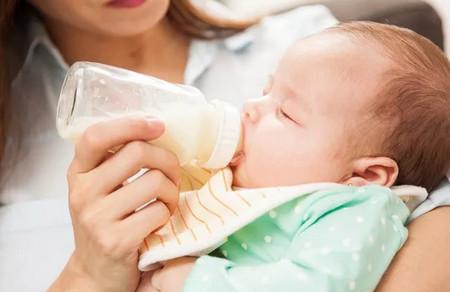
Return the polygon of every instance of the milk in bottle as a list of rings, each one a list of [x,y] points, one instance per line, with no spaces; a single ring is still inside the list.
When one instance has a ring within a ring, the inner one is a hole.
[[[69,69],[61,91],[57,112],[57,126],[59,134],[64,138],[76,141],[88,127],[98,122],[123,117],[134,117],[148,119],[157,118],[163,120],[165,124],[165,132],[160,138],[148,142],[172,151],[178,158],[181,165],[193,162],[202,167],[213,169],[225,167],[230,161],[238,150],[241,133],[240,113],[237,109],[226,103],[218,100],[207,102],[202,93],[194,87],[174,84],[149,76],[118,68],[101,64],[86,62],[77,62]]]

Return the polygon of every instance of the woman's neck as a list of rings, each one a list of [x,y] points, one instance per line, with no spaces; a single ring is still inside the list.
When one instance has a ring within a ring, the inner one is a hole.
[[[127,37],[104,36],[84,31],[77,28],[60,23],[46,18],[45,24],[53,41],[56,45],[64,57],[65,61],[69,64],[79,61],[90,61],[108,64],[155,76],[168,81],[182,83],[184,80],[184,73],[188,59],[189,39],[186,35],[174,28],[168,20],[164,19],[147,31],[139,35]]]

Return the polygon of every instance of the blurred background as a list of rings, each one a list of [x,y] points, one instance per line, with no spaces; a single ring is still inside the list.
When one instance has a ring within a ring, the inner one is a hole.
[[[450,4],[450,0],[427,0],[428,2],[432,4],[441,16],[443,21],[445,34],[445,48],[447,49],[447,53],[450,57]]]
[[[327,6],[340,21],[363,20],[368,20],[396,25],[409,28],[427,37],[442,48],[447,48],[447,52],[450,56],[450,0],[189,0],[192,4],[196,4],[209,12],[223,17],[224,23],[235,22],[239,28],[239,23],[243,23],[257,19],[263,15],[276,13],[285,11],[297,6],[312,4],[322,4]]]

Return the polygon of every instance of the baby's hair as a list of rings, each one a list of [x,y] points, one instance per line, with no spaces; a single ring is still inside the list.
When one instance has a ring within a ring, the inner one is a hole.
[[[411,184],[425,187],[429,191],[433,190],[445,176],[450,167],[450,63],[443,51],[427,39],[410,30],[390,25],[379,24],[371,22],[352,22],[341,24],[328,30],[328,32],[344,33],[354,39],[379,48],[380,52],[390,59],[394,67],[386,73],[385,83],[381,87],[377,95],[373,110],[374,116],[385,125],[384,139],[381,145],[382,151],[397,162],[399,166],[399,175],[395,184]]]

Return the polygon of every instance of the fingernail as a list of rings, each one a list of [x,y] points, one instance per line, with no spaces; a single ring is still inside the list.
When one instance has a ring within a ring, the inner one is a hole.
[[[147,120],[148,125],[152,128],[154,129],[155,128],[164,128],[164,122],[162,120],[158,119],[154,118],[156,119],[151,119]]]

